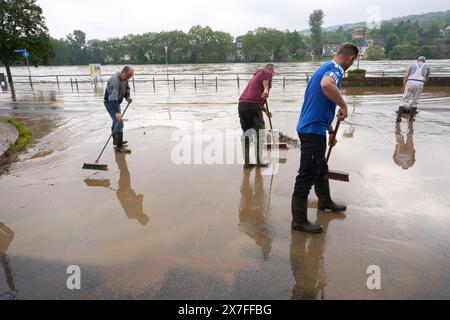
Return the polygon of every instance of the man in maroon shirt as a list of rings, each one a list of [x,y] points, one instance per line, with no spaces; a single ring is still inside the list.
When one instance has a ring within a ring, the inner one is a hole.
[[[267,164],[262,162],[262,146],[265,140],[265,124],[262,112],[263,110],[271,119],[272,115],[266,108],[265,105],[266,100],[269,96],[269,92],[272,85],[272,79],[275,72],[273,64],[268,64],[264,69],[260,69],[256,71],[239,99],[239,106],[238,108],[241,126],[244,133],[243,139],[245,166],[250,166],[250,143],[256,142],[256,157],[257,165],[266,166]]]

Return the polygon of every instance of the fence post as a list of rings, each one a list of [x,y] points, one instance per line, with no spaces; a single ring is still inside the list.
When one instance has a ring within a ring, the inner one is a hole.
[[[202,74],[202,85],[204,82],[204,74]]]
[[[310,79],[309,78],[309,73],[306,73],[306,79],[308,84],[309,82]]]
[[[196,77],[194,77],[194,84],[195,92],[197,90],[197,86]]]
[[[71,77],[70,80],[72,90],[73,92],[73,82]]]
[[[218,78],[217,77],[215,78],[216,92],[218,91]]]
[[[135,82],[134,75],[132,79],[133,87],[133,91],[136,92],[135,86]]]
[[[174,92],[176,92],[176,81],[174,76],[173,80]]]
[[[238,91],[240,88],[240,83],[239,74],[237,74],[237,81]]]
[[[154,93],[156,91],[155,80],[154,76],[153,78],[153,87]]]
[[[77,78],[75,78],[75,81],[78,94],[79,92],[79,90]]]
[[[57,86],[59,90],[60,88],[60,87],[58,75],[56,76]]]
[[[283,90],[285,90],[286,80],[285,75],[283,78]]]

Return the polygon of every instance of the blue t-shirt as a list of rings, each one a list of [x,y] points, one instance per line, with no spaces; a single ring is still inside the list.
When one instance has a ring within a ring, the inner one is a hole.
[[[322,90],[321,81],[325,76],[330,76],[334,78],[339,89],[340,89],[344,71],[342,67],[332,60],[325,63],[314,73],[309,82],[305,93],[305,97],[299,121],[297,127],[297,133],[306,133],[322,135],[326,135],[327,130],[333,121],[335,116],[336,104],[325,96]]]

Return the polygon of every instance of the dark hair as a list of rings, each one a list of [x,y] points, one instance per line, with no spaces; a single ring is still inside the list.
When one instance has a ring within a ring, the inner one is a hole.
[[[134,71],[131,67],[127,66],[124,66],[122,70],[122,74],[123,73],[127,74]]]
[[[359,50],[357,46],[353,44],[347,43],[345,43],[341,45],[337,52],[338,55],[347,57],[350,56],[355,56],[355,57],[359,55]]]
[[[265,68],[266,69],[274,69],[274,64],[272,64],[270,63],[266,65]]]

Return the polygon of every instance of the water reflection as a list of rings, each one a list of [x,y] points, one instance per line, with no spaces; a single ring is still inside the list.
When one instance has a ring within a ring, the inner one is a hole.
[[[272,242],[273,242],[267,222],[268,215],[269,199],[268,195],[264,187],[264,180],[260,170],[264,170],[256,166],[256,168],[244,168],[242,179],[241,191],[241,197],[239,209],[239,217],[240,225],[244,233],[254,240],[257,246],[261,247],[263,258],[266,259],[269,257],[272,247]],[[254,177],[252,181],[251,177],[254,171]]]
[[[415,155],[415,151],[413,139],[414,131],[414,122],[408,122],[408,130],[406,136],[406,143],[405,138],[401,131],[401,123],[396,122],[396,127],[395,133],[396,141],[396,146],[393,157],[394,162],[403,169],[406,170],[414,166],[416,160]]]
[[[138,221],[142,225],[147,225],[149,221],[149,217],[143,212],[143,202],[144,196],[141,194],[137,194],[131,186],[131,176],[126,161],[125,154],[115,152],[115,159],[120,172],[118,184],[118,189],[116,190],[116,195],[127,217]],[[102,187],[112,189],[111,184],[109,179],[86,179],[85,182],[89,187]]]
[[[17,296],[17,290],[15,286],[13,277],[14,273],[11,267],[9,258],[6,253],[10,245],[14,238],[14,232],[8,227],[4,223],[0,223],[0,262],[3,268],[5,273],[6,281],[10,291],[4,293],[0,292],[0,297],[4,295],[9,295],[10,298],[13,299]]]
[[[327,230],[330,222],[335,219],[342,219],[346,217],[342,214],[322,213],[318,213],[317,223],[323,226],[324,232],[320,234],[309,234],[301,232],[292,231],[291,236],[290,259],[292,272],[295,280],[295,284],[292,291],[292,300],[306,300],[325,299],[325,289],[327,285],[325,273],[324,253],[325,245],[325,240],[327,236]]]

